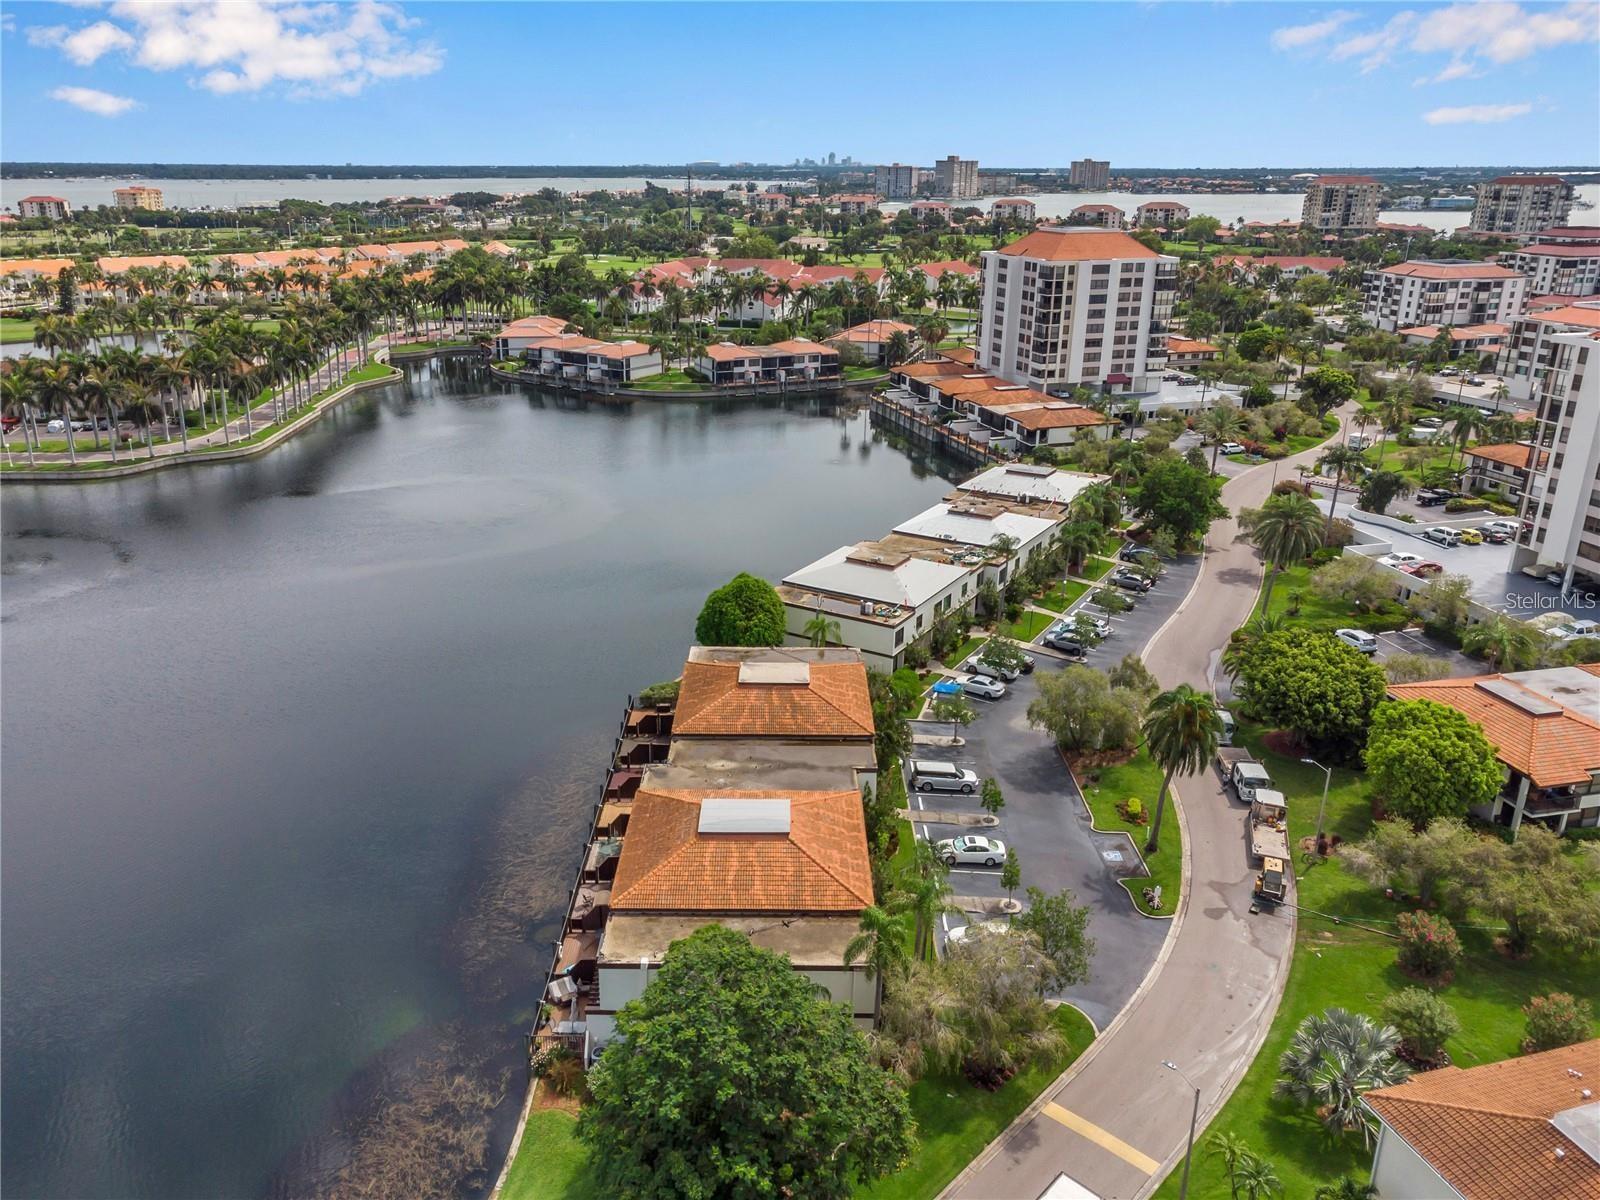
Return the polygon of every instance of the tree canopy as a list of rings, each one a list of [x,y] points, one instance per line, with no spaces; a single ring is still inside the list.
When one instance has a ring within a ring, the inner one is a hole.
[[[1030,886],[1026,891],[1028,902],[1025,911],[1013,919],[1013,926],[1036,936],[1048,960],[1041,986],[1048,992],[1056,992],[1090,979],[1090,964],[1096,949],[1095,939],[1087,933],[1089,910],[1088,905],[1079,905],[1070,890],[1047,896],[1040,888]]]
[[[746,573],[740,573],[726,584],[710,593],[697,619],[695,632],[697,642],[707,646],[777,646],[782,644],[785,631],[785,615],[783,603],[770,583]]]
[[[1027,718],[1031,725],[1049,732],[1062,748],[1071,751],[1131,748],[1137,740],[1144,703],[1143,697],[1132,689],[1113,687],[1104,673],[1087,666],[1071,665],[1059,671],[1038,674],[1038,696],[1028,705]]]
[[[1133,498],[1132,511],[1154,529],[1168,531],[1180,546],[1192,543],[1204,535],[1212,520],[1228,514],[1219,499],[1223,480],[1179,458],[1161,458],[1151,464],[1142,477]]]
[[[1481,728],[1456,709],[1425,699],[1381,702],[1373,712],[1365,753],[1368,781],[1373,793],[1390,813],[1420,828],[1440,817],[1464,817],[1472,806],[1489,803],[1500,784],[1500,766]]]
[[[707,926],[671,946],[653,983],[617,1014],[617,1038],[588,1075],[592,1098],[579,1115],[579,1134],[591,1149],[595,1179],[604,1193],[653,1200],[805,1196],[841,1199],[850,1195],[855,1181],[895,1171],[912,1150],[911,1120],[905,1093],[872,1059],[868,1044],[843,1008],[817,998],[813,985],[783,958],[720,926]]]
[[[1290,731],[1309,743],[1343,752],[1361,744],[1372,711],[1385,694],[1386,682],[1382,669],[1362,654],[1323,631],[1289,627],[1250,641],[1244,653],[1239,676],[1250,711],[1265,722]]]

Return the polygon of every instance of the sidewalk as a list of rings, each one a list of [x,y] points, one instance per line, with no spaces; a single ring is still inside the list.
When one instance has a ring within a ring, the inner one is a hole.
[[[1034,1200],[1063,1172],[1102,1200],[1134,1200],[1151,1192],[1184,1151],[1193,1094],[1161,1061],[1171,1059],[1200,1086],[1202,1123],[1219,1108],[1253,1058],[1270,1024],[1286,977],[1293,941],[1292,909],[1250,914],[1252,869],[1245,849],[1243,825],[1210,772],[1181,782],[1180,793],[1188,883],[1175,925],[1140,990],[1065,1077],[1047,1089],[942,1195],[973,1200]],[[1150,640],[1143,658],[1165,687],[1185,682],[1209,689],[1213,667],[1230,633],[1249,616],[1259,590],[1263,568],[1252,546],[1236,540],[1239,524],[1233,517],[1213,524],[1195,585],[1173,616]],[[1269,465],[1241,473],[1225,485],[1221,497],[1231,512],[1260,505],[1271,490]],[[1285,460],[1291,464],[1314,461],[1320,447]]]

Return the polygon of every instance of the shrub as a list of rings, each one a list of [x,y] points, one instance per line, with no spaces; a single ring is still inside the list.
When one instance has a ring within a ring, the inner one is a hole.
[[[1559,992],[1530,999],[1522,1010],[1526,1018],[1526,1036],[1522,1043],[1523,1053],[1531,1053],[1553,1049],[1587,1040],[1593,1021],[1592,1006],[1587,999],[1576,999],[1569,994]]]
[[[1401,968],[1411,974],[1431,979],[1447,979],[1462,956],[1462,948],[1457,934],[1447,919],[1420,910],[1412,913],[1401,913],[1397,919],[1400,942],[1398,961]]]
[[[676,701],[679,692],[680,680],[669,680],[650,685],[640,691],[637,700],[640,707],[653,707],[660,704],[668,704]]]
[[[1460,1032],[1462,1025],[1453,1009],[1437,996],[1423,988],[1411,987],[1392,994],[1383,1003],[1383,1019],[1400,1032],[1404,1056],[1417,1065],[1439,1065],[1446,1061],[1445,1042]]]
[[[1450,513],[1482,511],[1488,506],[1484,501],[1475,498],[1457,497],[1446,501],[1444,508],[1446,512]]]

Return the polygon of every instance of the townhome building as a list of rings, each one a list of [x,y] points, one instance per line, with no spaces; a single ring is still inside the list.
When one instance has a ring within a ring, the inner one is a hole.
[[[1168,336],[1167,341],[1167,366],[1177,368],[1191,368],[1215,360],[1221,351],[1217,345],[1202,340]]]
[[[1451,342],[1451,354],[1470,353],[1498,355],[1503,349],[1510,326],[1502,323],[1486,323],[1478,325],[1452,326],[1427,325],[1403,328],[1396,331],[1398,337],[1406,345],[1431,345],[1442,332],[1448,331]]]
[[[1010,553],[993,553],[980,569],[982,578],[1001,586],[1035,555],[1047,550],[1062,519],[1063,513],[1040,514],[1023,511],[1003,501],[978,497],[960,496],[934,505],[894,527],[892,536],[898,535],[900,544],[915,551],[939,551],[954,547],[987,552],[995,549],[997,538],[1009,539]]]
[[[1155,252],[1125,233],[1085,228],[1046,226],[982,257],[982,294],[976,344],[978,367],[1003,379],[1057,394],[1083,385],[1107,391],[1155,391],[1166,365],[1167,339],[1176,285],[1177,258]]]
[[[1533,244],[1547,245],[1556,244],[1600,244],[1600,226],[1555,226],[1541,230],[1530,238]]]
[[[1533,235],[1546,228],[1564,225],[1570,215],[1574,194],[1573,186],[1561,177],[1550,175],[1509,175],[1478,185],[1473,213],[1467,228],[1473,232],[1521,235]]]
[[[1377,227],[1382,186],[1373,177],[1362,175],[1323,175],[1312,180],[1308,186],[1302,209],[1302,224],[1324,233],[1342,234],[1372,231]]]
[[[1182,226],[1190,219],[1191,211],[1186,205],[1170,200],[1157,200],[1139,204],[1135,210],[1135,223],[1140,226],[1147,226],[1165,229],[1174,229]]]
[[[769,345],[739,346],[729,342],[714,343],[705,347],[692,363],[693,368],[705,381],[717,386],[796,383],[839,378],[841,372],[839,352],[832,347],[800,337]]]
[[[1097,227],[1116,230],[1122,230],[1126,223],[1126,215],[1120,208],[1109,204],[1094,203],[1079,205],[1071,210],[1068,219],[1071,224]]]
[[[1363,317],[1375,327],[1388,332],[1423,325],[1454,326],[1492,323],[1509,325],[1522,311],[1528,276],[1500,264],[1445,260],[1415,260],[1365,272],[1363,283]]]
[[[898,334],[902,335],[910,348],[915,349],[918,343],[915,327],[904,322],[887,319],[871,319],[846,329],[828,340],[834,346],[847,343],[859,348],[868,363],[881,364],[887,360],[891,340]]]
[[[41,280],[54,281],[65,271],[74,265],[73,260],[66,258],[49,258],[45,259],[10,259],[0,260],[0,295],[12,299],[33,291],[35,284]]]
[[[997,218],[1020,224],[1029,224],[1036,220],[1036,206],[1032,201],[1018,198],[998,198],[991,203],[990,214]]]
[[[1600,294],[1600,242],[1533,244],[1500,254],[1499,262],[1527,276],[1530,295],[1559,295],[1579,297]]]

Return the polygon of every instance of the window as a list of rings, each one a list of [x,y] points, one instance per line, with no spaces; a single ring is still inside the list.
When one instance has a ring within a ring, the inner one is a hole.
[[[904,640],[904,628],[895,630],[894,644],[897,648],[902,645]]]

